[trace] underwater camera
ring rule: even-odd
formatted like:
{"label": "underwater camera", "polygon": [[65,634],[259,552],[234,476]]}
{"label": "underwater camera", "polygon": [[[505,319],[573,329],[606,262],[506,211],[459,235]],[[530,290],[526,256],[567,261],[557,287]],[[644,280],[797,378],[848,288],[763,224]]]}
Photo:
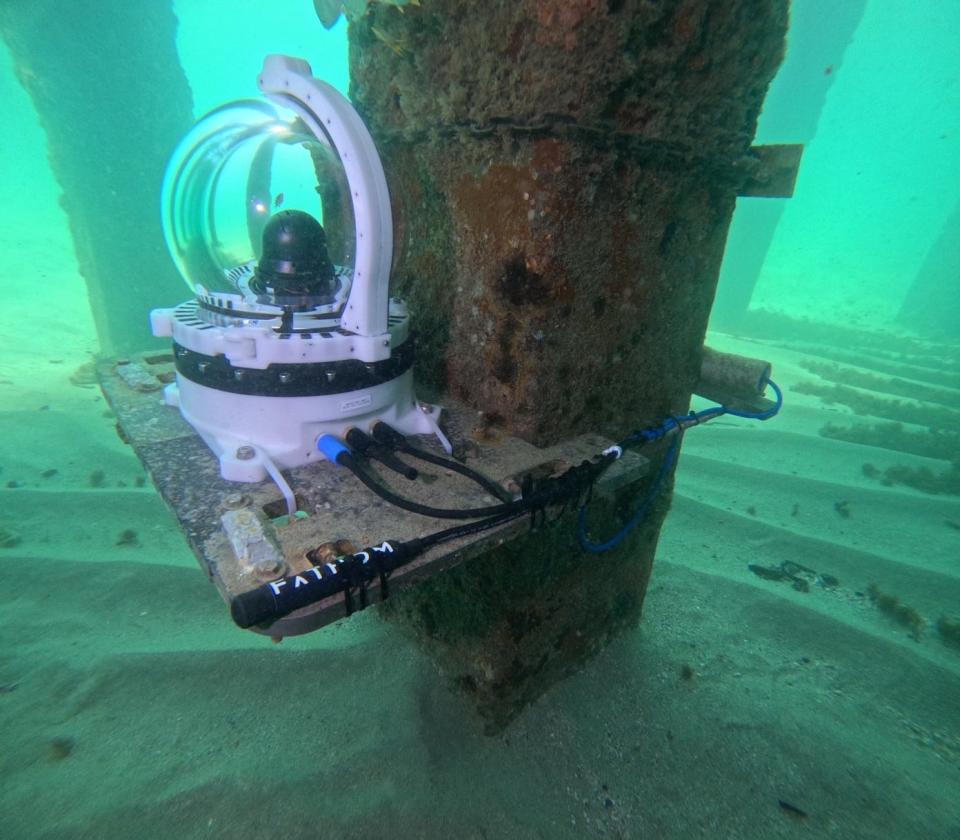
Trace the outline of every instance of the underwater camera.
{"label": "underwater camera", "polygon": [[[666,419],[616,440],[590,431],[542,448],[513,435],[469,441],[478,412],[445,393],[444,427],[457,444],[459,459],[440,424],[441,408],[416,400],[413,383],[414,354],[409,312],[388,294],[394,247],[391,205],[384,169],[371,136],[350,103],[332,87],[314,77],[303,59],[268,55],[257,83],[267,99],[230,102],[200,119],[175,150],[165,174],[162,196],[163,230],[172,259],[194,294],[187,302],[150,312],[153,335],[172,339],[172,352],[105,362],[100,379],[125,440],[133,446],[239,627],[277,638],[310,632],[467,560],[493,555],[509,542],[511,556],[558,557],[569,564],[628,544],[670,474],[684,430],[727,414],[764,420],[776,414],[782,400],[766,362],[725,356],[704,348],[699,394],[723,404]],[[657,470],[639,450],[667,439]],[[437,531],[422,520],[459,521]],[[775,404],[761,397],[768,383],[777,395]]]}
{"label": "underwater camera", "polygon": [[435,434],[449,453],[449,444],[437,425],[439,408],[416,401],[412,379],[413,354],[408,312],[402,302],[388,298],[394,237],[390,201],[383,166],[368,131],[350,103],[331,86],[313,77],[306,61],[277,55],[267,56],[257,84],[270,102],[253,100],[229,103],[203,117],[180,143],[169,164],[163,184],[163,228],[168,248],[178,269],[193,291],[193,298],[173,308],[151,311],[153,335],[172,338],[177,379],[163,393],[218,457],[222,477],[235,482],[282,481],[279,471],[324,458],[317,440],[381,421],[404,434]]}

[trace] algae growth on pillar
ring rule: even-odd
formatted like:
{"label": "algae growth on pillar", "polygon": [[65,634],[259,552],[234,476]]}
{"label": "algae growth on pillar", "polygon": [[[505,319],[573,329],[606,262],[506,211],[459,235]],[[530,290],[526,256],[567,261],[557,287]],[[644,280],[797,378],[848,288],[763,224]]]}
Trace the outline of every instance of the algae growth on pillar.
{"label": "algae growth on pillar", "polygon": [[[495,2],[423,2],[402,7],[375,3],[350,23],[351,96],[381,150],[395,210],[394,288],[409,302],[418,340],[418,379],[474,408],[483,444],[511,435],[544,447],[590,432],[617,437],[687,411],[701,372],[703,341],[737,193],[779,194],[792,188],[797,151],[769,157],[788,160],[786,186],[775,186],[751,144],[765,91],[784,54],[787,0],[760,2]],[[528,701],[639,618],[663,519],[669,509],[677,442],[649,446],[650,472],[617,493],[593,525],[611,534],[632,510],[644,513],[598,574],[584,575],[584,544],[558,528],[485,554],[391,601],[387,612],[428,643],[454,679],[471,693],[491,728],[502,726]]]}
{"label": "algae growth on pillar", "polygon": [[782,58],[787,20],[787,1],[711,3],[577,0],[493,2],[423,0],[419,5],[371,4],[364,15],[351,21],[351,96],[380,147],[395,203],[397,251],[394,276],[398,292],[411,302],[423,349],[420,376],[448,389],[509,432],[543,445],[588,429],[612,432],[685,410],[699,371],[700,352],[735,198],[754,159],[750,147],[765,91]]}

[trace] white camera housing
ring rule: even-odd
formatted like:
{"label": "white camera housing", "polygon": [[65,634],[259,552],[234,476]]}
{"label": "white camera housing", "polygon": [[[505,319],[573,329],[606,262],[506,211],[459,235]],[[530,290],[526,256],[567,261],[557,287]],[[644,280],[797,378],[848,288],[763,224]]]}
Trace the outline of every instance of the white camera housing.
{"label": "white camera housing", "polygon": [[[223,106],[200,120],[176,150],[165,175],[163,194],[164,231],[171,255],[195,296],[176,307],[151,311],[152,333],[173,339],[177,375],[163,393],[218,457],[223,478],[248,483],[323,458],[315,443],[325,433],[342,437],[350,427],[368,429],[379,419],[407,434],[436,434],[449,452],[449,444],[436,425],[441,409],[415,400],[412,376],[413,352],[406,306],[388,296],[394,231],[384,170],[371,137],[351,104],[333,87],[315,78],[304,60],[268,55],[257,83],[267,98],[296,115],[286,120],[266,102],[250,101]],[[323,216],[316,176],[325,161],[340,164],[336,179],[348,191],[349,201],[336,202],[352,211],[354,242],[342,247],[344,260],[331,260],[334,284],[324,295],[292,299],[264,294],[256,285],[258,235],[284,200],[284,182],[310,215]],[[292,155],[306,161],[301,178],[279,172],[278,160]],[[242,207],[228,222],[223,199],[241,207],[229,176],[240,168],[240,176],[231,180],[244,188]]]}

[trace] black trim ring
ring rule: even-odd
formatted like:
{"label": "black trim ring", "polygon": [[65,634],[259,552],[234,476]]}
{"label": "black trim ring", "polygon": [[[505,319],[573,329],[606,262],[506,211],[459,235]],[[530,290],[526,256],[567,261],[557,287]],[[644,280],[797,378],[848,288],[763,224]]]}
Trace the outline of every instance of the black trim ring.
{"label": "black trim ring", "polygon": [[174,341],[173,346],[176,368],[179,374],[192,382],[221,391],[243,395],[292,397],[337,395],[372,387],[392,381],[413,367],[413,341],[409,339],[393,349],[389,358],[378,362],[368,363],[353,359],[324,362],[269,365],[266,369],[256,369],[234,366],[222,355],[211,356],[191,351]]}

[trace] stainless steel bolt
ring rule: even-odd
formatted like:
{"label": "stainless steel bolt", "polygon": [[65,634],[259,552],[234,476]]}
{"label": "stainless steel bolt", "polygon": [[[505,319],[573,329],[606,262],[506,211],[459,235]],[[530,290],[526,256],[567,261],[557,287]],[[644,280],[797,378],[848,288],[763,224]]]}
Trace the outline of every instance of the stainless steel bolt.
{"label": "stainless steel bolt", "polygon": [[256,455],[256,450],[251,445],[244,445],[237,448],[235,455],[238,460],[252,460]]}

